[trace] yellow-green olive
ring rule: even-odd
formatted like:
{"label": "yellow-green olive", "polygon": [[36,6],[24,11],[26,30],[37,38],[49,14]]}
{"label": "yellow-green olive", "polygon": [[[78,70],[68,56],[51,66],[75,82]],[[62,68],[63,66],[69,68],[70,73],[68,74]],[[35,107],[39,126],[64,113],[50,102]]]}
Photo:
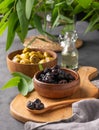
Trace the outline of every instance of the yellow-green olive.
{"label": "yellow-green olive", "polygon": [[20,64],[30,64],[30,61],[27,59],[22,59],[21,61],[20,59]]}
{"label": "yellow-green olive", "polygon": [[24,48],[22,52],[23,53],[29,52],[30,50],[30,48]]}
{"label": "yellow-green olive", "polygon": [[48,52],[44,52],[44,57],[49,57],[50,56]]}
{"label": "yellow-green olive", "polygon": [[12,59],[14,61],[12,62],[16,62],[19,63],[21,59],[20,55],[19,54],[17,55]]}
{"label": "yellow-green olive", "polygon": [[46,62],[48,62],[54,59],[51,57],[47,57],[45,58]]}
{"label": "yellow-green olive", "polygon": [[39,61],[39,64],[45,63],[46,61],[47,60],[43,59]]}
{"label": "yellow-green olive", "polygon": [[46,52],[38,51],[32,51],[28,48],[24,48],[21,54],[17,54],[16,56],[13,57],[15,58],[11,59],[15,62],[22,64],[35,64],[48,62],[52,60],[53,59],[52,55],[51,57],[49,53],[45,51]]}
{"label": "yellow-green olive", "polygon": [[36,55],[32,55],[31,57],[30,55],[30,62],[35,64],[39,62],[40,60]]}

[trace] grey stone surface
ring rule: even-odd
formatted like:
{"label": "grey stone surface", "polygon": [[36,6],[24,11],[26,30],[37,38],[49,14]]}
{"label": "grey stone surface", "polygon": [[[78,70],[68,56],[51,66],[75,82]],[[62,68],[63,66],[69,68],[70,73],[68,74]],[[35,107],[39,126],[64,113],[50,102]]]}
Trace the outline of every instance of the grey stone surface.
{"label": "grey stone surface", "polygon": [[[81,22],[77,22],[76,26],[78,35],[84,42],[83,46],[80,48],[79,49],[79,64],[85,66],[91,66],[95,67],[99,69],[99,32],[97,31],[91,32],[85,35],[84,34],[84,30],[86,29],[87,25],[87,23],[85,22],[79,23]],[[17,88],[10,88],[12,89],[8,89],[4,91],[1,91],[0,89],[0,130],[24,130],[24,124],[14,119],[10,114],[10,103],[14,97],[18,94]],[[23,48],[22,43],[21,45],[17,36],[11,48],[8,52],[5,51],[6,41],[6,31],[0,38],[0,87],[6,83],[10,78],[11,76],[7,68],[6,61],[6,55],[10,52],[14,50],[20,49]],[[30,31],[32,32],[29,32],[28,36],[32,35],[37,33],[38,35],[38,32],[34,31]],[[60,57],[60,53],[58,53],[59,58]],[[96,78],[99,79],[99,76]]]}

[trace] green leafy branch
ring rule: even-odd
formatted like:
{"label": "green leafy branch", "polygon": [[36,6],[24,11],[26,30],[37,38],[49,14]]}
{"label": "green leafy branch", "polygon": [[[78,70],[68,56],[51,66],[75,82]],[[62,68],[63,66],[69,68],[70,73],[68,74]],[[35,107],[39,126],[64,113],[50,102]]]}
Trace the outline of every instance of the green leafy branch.
{"label": "green leafy branch", "polygon": [[77,15],[83,12],[86,15],[81,19],[84,20],[89,20],[89,25],[86,31],[86,32],[96,30],[94,29],[99,29],[99,4],[98,0],[0,0],[0,35],[2,35],[4,31],[8,28],[6,44],[6,50],[7,50],[11,47],[14,40],[16,34],[18,35],[22,43],[23,43],[25,38],[26,38],[27,34],[30,29],[36,28],[40,33],[41,34],[45,35],[49,35],[46,31],[46,24],[47,26],[46,16],[49,12],[50,13],[52,18],[51,17],[51,22],[52,28],[56,27],[60,25],[64,25],[64,31],[68,28],[66,27],[67,23],[70,23],[74,21],[72,20],[74,15]]}
{"label": "green leafy branch", "polygon": [[[18,87],[19,92],[24,96],[26,96],[28,93],[33,91],[34,89],[33,78],[31,78],[28,76],[20,72],[15,72],[13,73],[12,74],[12,78],[6,83],[2,86],[1,90],[4,90],[9,88]],[[44,69],[42,65],[40,63],[39,66],[39,70],[43,71],[42,70]]]}
{"label": "green leafy branch", "polygon": [[2,86],[1,90],[3,90],[14,87],[18,87],[19,92],[23,95],[26,96],[29,92],[33,91],[34,87],[32,78],[31,78],[28,76],[27,76],[20,72],[16,72],[12,73],[12,75],[13,77],[3,86]]}
{"label": "green leafy branch", "polygon": [[97,30],[95,29],[99,29],[99,12],[98,14],[99,10],[99,1],[97,0],[86,0],[88,1],[81,0],[77,0],[78,3],[75,7],[74,12],[75,14],[79,14],[80,12],[84,12],[85,14],[85,15],[82,19],[82,21],[87,20],[88,18],[89,24],[85,32],[88,33],[86,32]]}

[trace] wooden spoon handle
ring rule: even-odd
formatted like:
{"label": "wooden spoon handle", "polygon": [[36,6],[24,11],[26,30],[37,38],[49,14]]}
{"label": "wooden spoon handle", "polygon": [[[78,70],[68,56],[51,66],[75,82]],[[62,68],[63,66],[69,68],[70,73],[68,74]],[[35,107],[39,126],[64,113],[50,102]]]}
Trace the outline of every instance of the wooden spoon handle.
{"label": "wooden spoon handle", "polygon": [[48,106],[48,109],[52,110],[60,108],[65,107],[72,104],[72,103],[85,99],[93,99],[91,98],[76,98],[78,99],[73,99],[62,101],[59,102],[59,101],[55,103],[51,104],[53,105]]}

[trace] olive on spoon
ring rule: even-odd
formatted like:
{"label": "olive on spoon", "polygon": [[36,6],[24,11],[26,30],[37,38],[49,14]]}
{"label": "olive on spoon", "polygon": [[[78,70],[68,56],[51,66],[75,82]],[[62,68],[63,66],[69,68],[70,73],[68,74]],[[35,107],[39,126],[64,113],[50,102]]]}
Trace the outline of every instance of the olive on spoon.
{"label": "olive on spoon", "polygon": [[65,107],[72,104],[73,103],[79,101],[83,99],[89,99],[87,98],[75,98],[77,99],[73,99],[62,101],[60,101],[53,103],[50,105],[45,106],[40,100],[41,99],[37,99],[34,101],[33,102],[29,101],[27,105],[27,110],[33,113],[34,114],[41,114],[49,111],[50,112],[59,108]]}

